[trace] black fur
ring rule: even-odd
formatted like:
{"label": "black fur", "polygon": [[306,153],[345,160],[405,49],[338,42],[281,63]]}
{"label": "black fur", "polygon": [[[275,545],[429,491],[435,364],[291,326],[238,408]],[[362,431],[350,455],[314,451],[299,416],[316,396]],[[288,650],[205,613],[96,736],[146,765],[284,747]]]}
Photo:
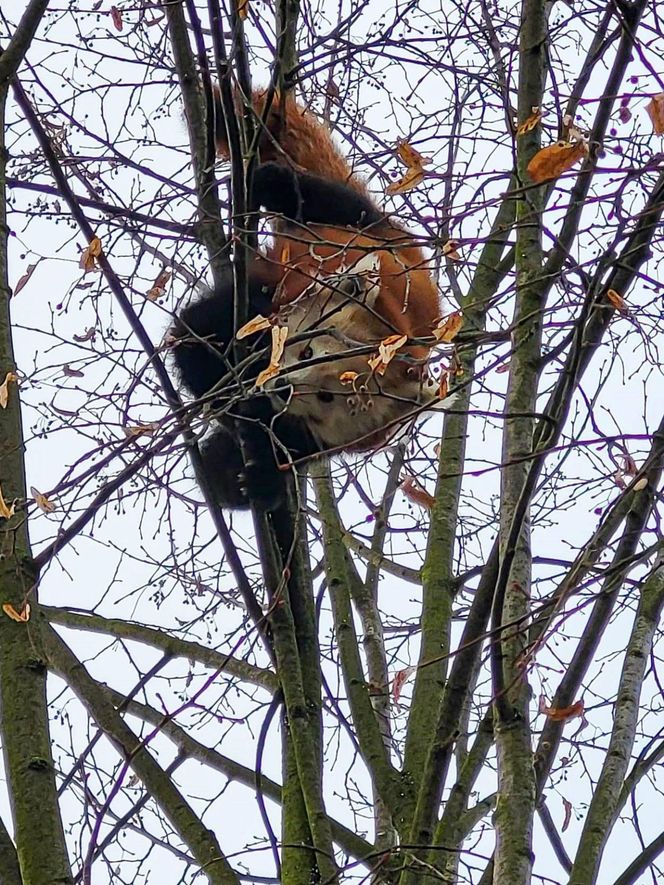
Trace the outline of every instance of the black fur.
{"label": "black fur", "polygon": [[308,173],[297,173],[285,166],[270,162],[258,167],[253,177],[253,205],[264,207],[271,212],[277,212],[296,222],[362,228],[374,225],[384,220],[385,216],[374,205],[370,199],[340,182],[324,179]]}
{"label": "black fur", "polygon": [[[233,509],[248,507],[250,502],[265,510],[275,509],[284,498],[286,474],[278,468],[288,463],[288,452],[293,460],[320,454],[321,447],[304,421],[285,412],[278,414],[267,395],[251,389],[253,380],[268,363],[267,350],[238,380],[245,384],[246,397],[237,398],[238,386],[233,384],[235,396],[231,404],[220,383],[232,370],[233,358],[231,346],[234,334],[232,271],[229,267],[228,276],[218,287],[182,310],[171,331],[174,338],[173,358],[183,384],[194,397],[199,398],[214,390],[220,396],[211,403],[216,412],[216,430],[202,442],[201,452],[207,477],[217,501],[223,507]],[[369,200],[345,185],[306,174],[298,173],[274,163],[267,163],[257,169],[254,178],[254,202],[297,222],[359,227],[374,224],[384,218]],[[274,292],[252,277],[250,269],[248,316],[271,315]],[[269,334],[259,333],[246,341],[249,350],[257,352],[269,345]]]}

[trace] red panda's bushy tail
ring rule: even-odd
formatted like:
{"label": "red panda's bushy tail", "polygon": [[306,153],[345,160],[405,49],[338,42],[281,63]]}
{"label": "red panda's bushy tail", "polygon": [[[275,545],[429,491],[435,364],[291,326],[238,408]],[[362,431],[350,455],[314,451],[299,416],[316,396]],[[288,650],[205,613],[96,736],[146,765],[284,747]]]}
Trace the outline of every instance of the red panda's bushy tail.
{"label": "red panda's bushy tail", "polygon": [[[356,176],[334,143],[331,133],[325,124],[300,105],[290,96],[283,102],[279,95],[274,95],[259,144],[259,154],[261,163],[273,161],[285,165],[290,163],[302,170],[330,180],[342,182],[366,196],[367,190],[363,180]],[[215,105],[215,135],[218,153],[225,159],[229,159],[229,146],[219,92],[215,87],[214,95]],[[251,98],[257,121],[261,120],[264,112],[267,90],[255,90]]]}

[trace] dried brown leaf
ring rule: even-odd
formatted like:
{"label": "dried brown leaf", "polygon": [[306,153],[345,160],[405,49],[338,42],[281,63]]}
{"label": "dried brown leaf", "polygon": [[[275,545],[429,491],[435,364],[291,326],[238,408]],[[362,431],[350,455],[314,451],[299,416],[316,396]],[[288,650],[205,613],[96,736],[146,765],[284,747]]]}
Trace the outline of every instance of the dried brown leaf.
{"label": "dried brown leaf", "polygon": [[30,617],[30,605],[26,602],[22,610],[19,612],[9,603],[2,604],[2,610],[11,620],[22,623],[26,623]]}
{"label": "dried brown leaf", "polygon": [[450,239],[442,247],[443,256],[453,261],[461,261],[462,259],[458,251],[459,245],[458,241]]}
{"label": "dried brown leaf", "polygon": [[15,511],[15,501],[11,505],[7,505],[7,504],[3,496],[1,486],[0,488],[0,518],[9,519],[14,515]]}
{"label": "dried brown leaf", "polygon": [[111,6],[110,13],[114,26],[117,31],[123,31],[123,25],[122,12],[115,6]]}
{"label": "dried brown leaf", "polygon": [[402,139],[397,142],[396,152],[399,158],[409,169],[420,168],[433,162],[431,158],[428,158],[419,153],[416,149],[411,146],[407,140]]}
{"label": "dried brown leaf", "polygon": [[399,350],[405,343],[408,339],[408,335],[393,335],[386,338],[379,344],[378,353],[376,356],[369,359],[368,363],[371,369],[381,375],[384,374],[389,364],[393,359]]}
{"label": "dried brown leaf", "polygon": [[548,707],[541,696],[539,711],[545,715],[552,721],[564,721],[583,716],[584,710],[584,702],[580,700],[569,706],[561,708]]}
{"label": "dried brown leaf", "polygon": [[624,314],[628,313],[627,303],[621,294],[610,288],[606,293],[607,300],[616,310]]}
{"label": "dried brown leaf", "polygon": [[74,334],[73,337],[74,340],[80,343],[86,342],[91,340],[95,337],[96,331],[95,326],[87,328],[83,335]]}
{"label": "dried brown leaf", "polygon": [[39,260],[34,264],[29,264],[25,272],[18,281],[14,289],[13,294],[15,296],[22,290],[29,280],[39,263]]}
{"label": "dried brown leaf", "polygon": [[237,331],[236,336],[237,339],[242,339],[270,327],[271,323],[269,319],[259,314],[250,320]]}
{"label": "dried brown leaf", "polygon": [[424,180],[426,173],[420,166],[409,168],[403,177],[397,181],[390,184],[384,192],[388,195],[392,195],[404,193],[413,189],[419,185]]}
{"label": "dried brown leaf", "polygon": [[35,487],[31,487],[30,492],[39,508],[45,513],[52,513],[56,508],[54,504],[44,495],[38,491]]}
{"label": "dried brown leaf", "polygon": [[534,182],[539,183],[556,178],[573,167],[576,163],[586,155],[587,151],[586,143],[580,141],[568,143],[564,142],[558,142],[543,148],[534,155],[528,164],[527,171]]}
{"label": "dried brown leaf", "polygon": [[516,132],[517,136],[521,136],[533,130],[538,125],[542,118],[542,114],[540,109],[535,109],[531,115],[519,125]]}
{"label": "dried brown leaf", "polygon": [[664,93],[660,93],[652,97],[646,108],[646,110],[651,120],[655,134],[660,135],[664,134]]}
{"label": "dried brown leaf", "polygon": [[7,372],[3,384],[0,384],[0,408],[4,409],[7,407],[9,399],[9,384],[18,382],[18,376],[12,372]]}
{"label": "dried brown leaf", "polygon": [[445,343],[451,343],[457,335],[463,325],[463,317],[461,313],[457,311],[442,318],[433,330],[433,334],[437,341]]}
{"label": "dried brown leaf", "polygon": [[96,265],[96,259],[102,254],[101,239],[95,236],[81,254],[79,262],[79,266],[86,273],[93,271]]}
{"label": "dried brown leaf", "polygon": [[417,481],[413,476],[406,476],[399,486],[401,490],[408,500],[421,506],[430,511],[435,503],[435,498],[426,491]]}
{"label": "dried brown leaf", "polygon": [[409,678],[415,671],[415,667],[410,666],[397,672],[392,683],[392,696],[395,704],[399,705],[399,700],[404,686]]}

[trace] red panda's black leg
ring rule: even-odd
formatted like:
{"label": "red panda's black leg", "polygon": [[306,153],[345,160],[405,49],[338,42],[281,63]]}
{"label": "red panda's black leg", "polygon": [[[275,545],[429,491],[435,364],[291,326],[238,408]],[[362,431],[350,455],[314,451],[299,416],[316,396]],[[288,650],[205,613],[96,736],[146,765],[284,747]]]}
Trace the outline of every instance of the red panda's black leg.
{"label": "red panda's black leg", "polygon": [[[206,475],[216,500],[224,508],[235,509],[248,507],[250,502],[261,509],[272,510],[282,502],[285,491],[285,475],[278,465],[288,463],[287,451],[293,460],[309,457],[321,450],[302,420],[287,414],[277,415],[267,394],[251,389],[251,383],[268,362],[267,355],[257,360],[243,378],[247,383],[247,397],[239,400],[237,388],[222,390],[219,384],[231,369],[230,347],[233,337],[232,278],[228,285],[206,295],[184,308],[171,330],[174,340],[173,359],[184,386],[196,398],[203,397],[216,387],[220,398],[211,402],[212,412],[215,416],[215,430],[201,443],[201,454]],[[250,315],[272,313],[272,291],[267,291],[255,280],[250,282]],[[260,349],[270,340],[263,334],[250,337],[247,342],[250,349]]]}
{"label": "red panda's black leg", "polygon": [[255,171],[253,179],[253,205],[264,206],[267,210],[280,213],[289,220],[306,223],[345,226],[359,228],[368,227],[385,220],[385,215],[380,212],[369,198],[341,182],[326,179],[307,173],[296,172],[290,168],[270,161],[260,166]]}

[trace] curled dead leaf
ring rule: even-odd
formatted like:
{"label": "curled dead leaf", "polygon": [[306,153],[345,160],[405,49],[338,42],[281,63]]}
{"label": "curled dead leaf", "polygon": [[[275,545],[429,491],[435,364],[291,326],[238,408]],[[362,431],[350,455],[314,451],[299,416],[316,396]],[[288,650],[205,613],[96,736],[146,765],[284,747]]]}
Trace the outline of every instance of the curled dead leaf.
{"label": "curled dead leaf", "polygon": [[409,169],[416,167],[421,167],[433,163],[432,159],[424,156],[411,146],[408,141],[404,139],[400,139],[397,143],[397,147],[396,151],[399,158]]}
{"label": "curled dead leaf", "polygon": [[529,162],[527,169],[529,175],[536,184],[558,177],[570,169],[587,154],[587,144],[581,140],[576,142],[557,142],[538,151]]}
{"label": "curled dead leaf", "polygon": [[646,108],[646,110],[651,120],[655,134],[660,135],[664,134],[664,93],[660,93],[652,97]]}
{"label": "curled dead leaf", "polygon": [[451,343],[457,335],[463,325],[463,317],[461,312],[457,311],[442,318],[433,330],[433,334],[437,341],[445,343]]}
{"label": "curled dead leaf", "polygon": [[154,434],[158,429],[159,425],[156,423],[147,423],[136,425],[127,426],[123,427],[123,433],[127,439],[137,438],[143,436],[154,436]]}
{"label": "curled dead leaf", "polygon": [[21,611],[17,611],[9,602],[2,605],[3,612],[12,620],[16,622],[25,623],[30,619],[30,605],[26,602]]}
{"label": "curled dead leaf", "polygon": [[18,376],[12,372],[7,372],[3,384],[0,384],[0,408],[6,409],[9,399],[9,383],[16,383],[18,380]]}
{"label": "curled dead leaf", "polygon": [[443,256],[448,259],[454,261],[461,261],[462,259],[458,251],[459,245],[458,241],[450,239],[442,247]]}
{"label": "curled dead leaf", "polygon": [[22,290],[29,280],[37,266],[39,262],[35,262],[37,263],[29,265],[28,266],[25,272],[18,281],[13,291],[13,295],[15,296]]}
{"label": "curled dead leaf", "polygon": [[123,25],[122,12],[115,6],[111,6],[110,13],[114,26],[117,31],[123,31]]}
{"label": "curled dead leaf", "polygon": [[242,339],[270,327],[271,323],[269,319],[259,314],[250,320],[237,331],[236,336],[237,339]]}
{"label": "curled dead leaf", "polygon": [[8,506],[2,494],[2,490],[0,487],[0,518],[9,519],[14,515],[15,511],[15,502]]}
{"label": "curled dead leaf", "polygon": [[386,338],[379,344],[378,353],[376,356],[369,359],[368,363],[371,369],[381,375],[385,373],[387,367],[399,350],[405,343],[408,339],[408,335],[393,335]]}
{"label": "curled dead leaf", "polygon": [[538,125],[542,118],[542,114],[540,108],[534,108],[532,113],[519,125],[516,131],[517,136],[521,136],[533,130]]}
{"label": "curled dead leaf", "polygon": [[39,508],[45,513],[52,513],[56,508],[54,504],[44,495],[38,491],[35,487],[31,487],[30,492]]}
{"label": "curled dead leaf", "polygon": [[403,688],[410,676],[414,673],[416,668],[411,666],[398,671],[395,676],[392,683],[392,695],[394,703],[398,705]]}
{"label": "curled dead leaf", "polygon": [[571,818],[572,810],[572,806],[571,802],[563,797],[562,799],[564,808],[564,818],[561,830],[564,833],[567,829],[569,825]]}
{"label": "curled dead leaf", "polygon": [[408,169],[404,176],[400,179],[390,184],[384,192],[388,195],[392,195],[404,193],[413,189],[419,185],[424,180],[426,173],[422,167],[418,166]]}
{"label": "curled dead leaf", "polygon": [[96,331],[95,326],[87,328],[83,335],[74,334],[73,337],[74,340],[80,343],[86,342],[91,340],[95,337]]}
{"label": "curled dead leaf", "polygon": [[339,375],[339,380],[342,385],[352,384],[359,376],[358,372],[352,371],[345,371]]}
{"label": "curled dead leaf", "polygon": [[621,294],[613,289],[609,289],[606,293],[607,300],[616,310],[623,314],[628,314],[628,310],[627,303]]}
{"label": "curled dead leaf", "polygon": [[261,371],[257,377],[255,383],[256,387],[262,387],[265,383],[278,375],[280,370],[280,365],[270,364],[267,368]]}
{"label": "curled dead leaf", "polygon": [[237,9],[238,15],[241,20],[246,20],[249,12],[249,0],[238,0]]}
{"label": "curled dead leaf", "polygon": [[417,481],[413,476],[406,476],[399,486],[401,490],[408,500],[419,505],[428,510],[431,510],[435,502],[435,498],[426,491]]}
{"label": "curled dead leaf", "polygon": [[288,326],[271,326],[272,338],[272,349],[270,358],[270,362],[267,368],[260,372],[256,379],[255,386],[260,387],[277,375],[280,370],[280,364],[288,334]]}
{"label": "curled dead leaf", "polygon": [[84,270],[84,274],[94,270],[96,264],[96,259],[101,255],[102,249],[100,238],[95,236],[81,254],[79,262],[79,267]]}
{"label": "curled dead leaf", "polygon": [[80,378],[84,377],[84,373],[77,369],[72,368],[68,363],[63,366],[63,374],[67,377],[75,377]]}
{"label": "curled dead leaf", "polygon": [[540,697],[539,711],[545,715],[552,721],[565,721],[583,716],[584,710],[584,702],[580,700],[569,706],[561,708],[548,707],[545,702],[544,698]]}
{"label": "curled dead leaf", "polygon": [[154,281],[152,286],[146,294],[147,299],[151,301],[155,301],[165,293],[166,286],[171,277],[171,270],[163,269]]}

